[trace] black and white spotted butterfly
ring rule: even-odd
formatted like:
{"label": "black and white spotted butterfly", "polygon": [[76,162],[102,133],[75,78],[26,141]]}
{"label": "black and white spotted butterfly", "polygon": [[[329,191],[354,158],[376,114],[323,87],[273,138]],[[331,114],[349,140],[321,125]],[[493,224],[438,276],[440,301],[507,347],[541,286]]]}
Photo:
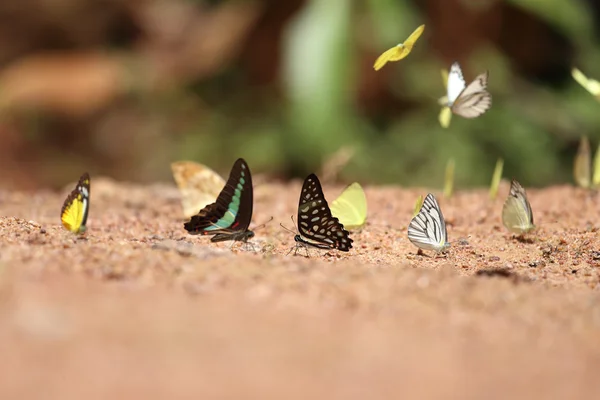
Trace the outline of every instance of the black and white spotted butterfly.
{"label": "black and white spotted butterfly", "polygon": [[419,212],[411,221],[408,228],[408,238],[414,245],[424,250],[432,250],[439,253],[445,250],[450,244],[447,239],[447,232],[444,218],[438,203],[432,193],[427,195]]}
{"label": "black and white spotted butterfly", "polygon": [[305,180],[302,189],[299,202],[297,221],[299,234],[294,237],[296,242],[322,249],[336,249],[342,251],[348,251],[352,246],[353,240],[349,237],[349,233],[339,221],[338,218],[332,216],[330,209],[324,196],[320,182],[315,174],[310,174]]}

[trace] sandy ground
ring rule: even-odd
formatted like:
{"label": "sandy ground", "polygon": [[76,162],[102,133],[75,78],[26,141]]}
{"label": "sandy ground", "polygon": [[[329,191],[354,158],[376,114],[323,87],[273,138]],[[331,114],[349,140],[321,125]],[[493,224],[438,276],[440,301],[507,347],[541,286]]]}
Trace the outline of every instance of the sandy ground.
{"label": "sandy ground", "polygon": [[[92,195],[88,234],[78,238],[60,227],[59,210],[70,187],[61,192],[16,193],[0,191],[0,306],[0,399],[356,399],[379,398],[410,399],[569,399],[600,398],[600,243],[598,236],[600,206],[596,195],[567,186],[528,191],[538,229],[527,241],[517,241],[501,227],[500,212],[509,185],[503,181],[498,200],[491,202],[484,191],[458,192],[451,200],[439,199],[448,222],[450,240],[467,239],[455,243],[446,257],[419,256],[405,235],[416,197],[427,191],[394,187],[365,187],[370,209],[368,226],[353,236],[355,247],[348,253],[311,251],[311,257],[285,255],[293,245],[293,235],[280,227],[279,222],[291,228],[301,183],[255,185],[254,227],[274,216],[274,220],[256,232],[256,253],[224,244],[211,245],[208,238],[187,235],[183,228],[178,193],[174,185],[136,186],[92,177]],[[342,186],[324,186],[329,201],[341,192]]]}

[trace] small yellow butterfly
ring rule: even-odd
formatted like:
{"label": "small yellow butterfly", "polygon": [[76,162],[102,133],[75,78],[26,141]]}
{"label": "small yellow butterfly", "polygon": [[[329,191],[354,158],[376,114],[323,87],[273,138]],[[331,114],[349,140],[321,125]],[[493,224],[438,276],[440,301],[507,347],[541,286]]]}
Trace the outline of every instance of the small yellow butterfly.
{"label": "small yellow butterfly", "polygon": [[171,163],[171,167],[174,179],[180,191],[183,213],[186,218],[190,218],[195,215],[207,205],[214,202],[225,185],[225,180],[213,170],[204,165],[189,161],[178,161]]}
{"label": "small yellow butterfly", "polygon": [[424,201],[424,199],[422,195],[419,195],[416,202],[414,206],[413,217],[414,217],[419,213]]}
{"label": "small yellow butterfly", "polygon": [[573,78],[584,88],[590,93],[595,96],[597,100],[600,100],[600,84],[597,80],[591,79],[585,76],[580,70],[576,68],[572,68],[571,73]]}
{"label": "small yellow butterfly", "polygon": [[410,54],[415,43],[424,31],[425,25],[421,25],[408,37],[404,43],[401,43],[387,50],[379,56],[375,62],[373,67],[377,71],[383,67],[388,61],[398,61],[404,58]]}
{"label": "small yellow butterfly", "polygon": [[489,197],[491,200],[495,200],[498,190],[502,176],[503,168],[504,163],[502,158],[498,158],[493,174],[492,179],[490,184]]}
{"label": "small yellow butterfly", "polygon": [[[448,104],[448,98],[446,94],[438,100],[438,104],[442,107],[439,114],[438,118],[440,125],[444,128],[448,128],[452,117],[452,112]],[[444,90],[447,90],[447,86],[449,73],[446,69],[442,69],[441,72],[442,79],[444,86]]]}
{"label": "small yellow butterfly", "polygon": [[365,224],[367,216],[367,203],[365,194],[360,184],[355,182],[346,187],[344,191],[331,203],[330,208],[332,215],[338,218],[340,223],[348,230],[356,230],[361,228]]}
{"label": "small yellow butterfly", "polygon": [[76,187],[67,197],[61,209],[61,220],[64,227],[68,230],[74,233],[82,233],[86,231],[86,224],[89,210],[90,198],[90,178],[88,173],[86,171],[80,178]]}

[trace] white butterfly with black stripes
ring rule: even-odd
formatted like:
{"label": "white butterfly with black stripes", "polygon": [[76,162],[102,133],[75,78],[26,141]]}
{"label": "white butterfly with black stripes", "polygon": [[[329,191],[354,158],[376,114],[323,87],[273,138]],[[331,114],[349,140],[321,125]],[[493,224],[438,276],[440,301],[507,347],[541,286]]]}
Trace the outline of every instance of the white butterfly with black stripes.
{"label": "white butterfly with black stripes", "polygon": [[487,71],[479,75],[467,86],[458,62],[454,62],[451,67],[448,77],[447,88],[447,105],[453,113],[466,118],[474,118],[479,116],[486,112],[491,107],[492,101],[492,96],[487,90],[488,75]]}
{"label": "white butterfly with black stripes", "polygon": [[438,203],[433,194],[429,193],[424,200],[419,212],[411,221],[408,227],[408,238],[414,245],[424,250],[432,250],[438,253],[444,251],[450,244],[447,239],[447,232],[444,218]]}

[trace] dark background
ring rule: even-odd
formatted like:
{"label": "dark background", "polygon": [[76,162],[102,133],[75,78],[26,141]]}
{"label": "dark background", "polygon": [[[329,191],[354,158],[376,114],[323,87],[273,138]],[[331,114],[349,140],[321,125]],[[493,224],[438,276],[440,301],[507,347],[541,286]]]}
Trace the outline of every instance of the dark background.
{"label": "dark background", "polygon": [[[183,158],[203,162],[226,176],[236,157],[246,157],[254,173],[265,172],[276,178],[302,177],[317,170],[340,148],[354,149],[354,154],[341,172],[338,180],[441,187],[448,158],[456,158],[456,183],[459,188],[488,185],[497,157],[505,159],[504,177],[517,177],[524,185],[539,186],[572,181],[572,162],[581,135],[589,136],[594,150],[600,137],[600,104],[570,77],[570,68],[577,65],[587,76],[600,78],[600,49],[598,45],[598,1],[534,0],[309,0],[217,1],[151,0],[15,0],[0,2],[0,187],[27,189],[59,187],[76,180],[84,170],[118,179],[145,182],[172,180],[169,163]],[[440,70],[459,60],[467,81],[489,69],[493,107],[481,117],[470,121],[454,116],[449,130],[439,127],[437,99],[445,94]],[[408,58],[375,72],[371,66],[379,54],[406,38],[422,22],[427,27]]]}

